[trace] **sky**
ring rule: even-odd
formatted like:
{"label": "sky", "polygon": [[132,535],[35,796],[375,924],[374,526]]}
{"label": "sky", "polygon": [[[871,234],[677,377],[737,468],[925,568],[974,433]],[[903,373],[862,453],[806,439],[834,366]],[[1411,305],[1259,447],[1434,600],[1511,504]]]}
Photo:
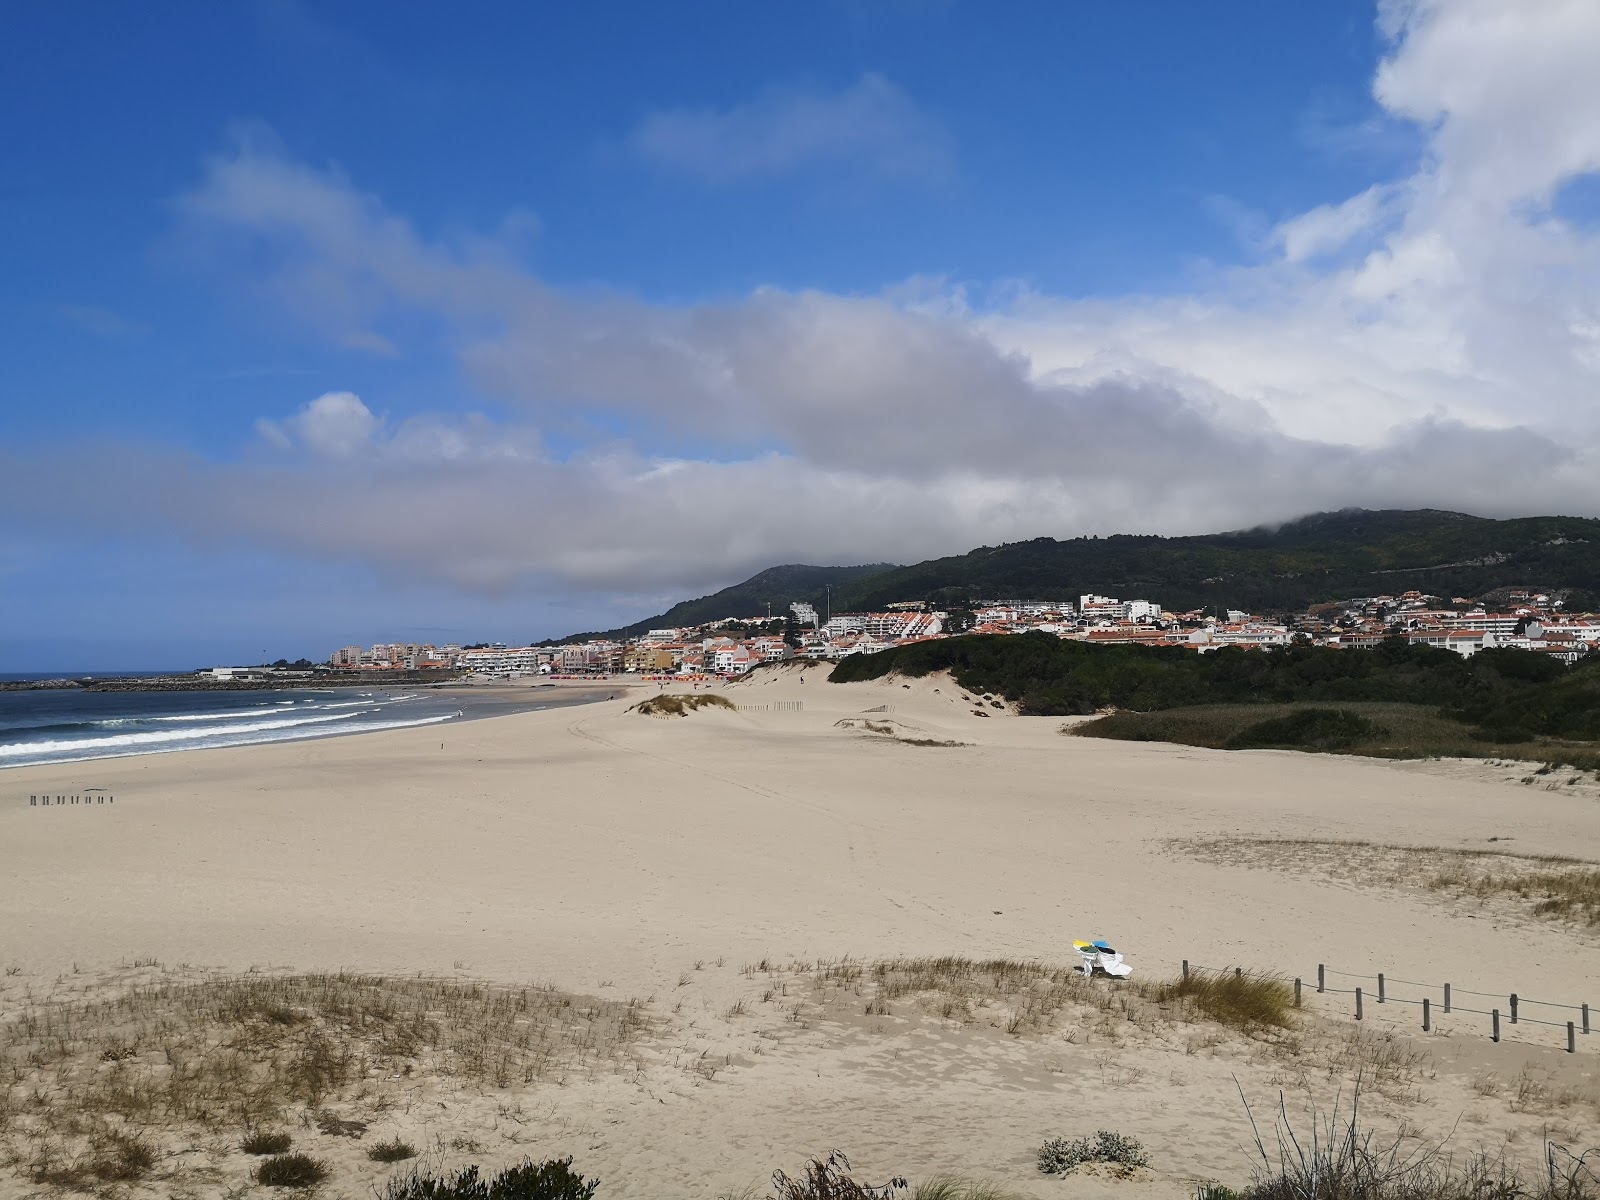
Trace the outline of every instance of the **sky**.
{"label": "sky", "polygon": [[626,623],[780,563],[908,562],[1029,537],[1237,529],[1347,505],[1600,516],[1600,5],[1588,0],[1391,0],[1338,4],[896,0],[437,6],[360,0],[65,2],[0,9],[0,671],[151,669],[325,655],[347,642],[524,640]]}

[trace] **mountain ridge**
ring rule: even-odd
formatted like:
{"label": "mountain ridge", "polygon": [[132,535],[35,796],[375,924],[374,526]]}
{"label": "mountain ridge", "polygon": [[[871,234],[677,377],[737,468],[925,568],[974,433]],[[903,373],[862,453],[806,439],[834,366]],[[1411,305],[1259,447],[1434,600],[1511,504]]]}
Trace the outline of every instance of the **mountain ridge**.
{"label": "mountain ridge", "polygon": [[[740,616],[739,603],[772,601],[774,617],[798,599],[821,606],[829,585],[833,612],[875,610],[897,601],[920,600],[956,607],[982,600],[1071,599],[1089,591],[1152,600],[1173,611],[1228,607],[1263,613],[1300,612],[1314,603],[1414,589],[1443,596],[1479,596],[1503,588],[1576,589],[1600,607],[1600,519],[1556,515],[1498,519],[1445,510],[1347,508],[1239,530],[1197,535],[1118,534],[1061,540],[1042,536],[903,566],[872,564],[853,567],[788,566],[771,568],[741,583],[608,634]],[[603,635],[585,634],[556,640],[565,642]]]}

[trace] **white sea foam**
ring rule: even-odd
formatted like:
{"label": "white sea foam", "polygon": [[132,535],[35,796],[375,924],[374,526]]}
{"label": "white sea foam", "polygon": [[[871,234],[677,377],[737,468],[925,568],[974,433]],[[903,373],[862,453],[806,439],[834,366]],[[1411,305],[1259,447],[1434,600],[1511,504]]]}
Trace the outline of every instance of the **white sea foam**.
{"label": "white sea foam", "polygon": [[194,714],[128,718],[111,721],[97,722],[104,725],[117,725],[146,722],[201,722],[237,720],[250,714],[234,711],[209,714]]}
{"label": "white sea foam", "polygon": [[[354,714],[341,714],[334,717],[256,723],[236,728],[226,740],[210,741],[198,746],[193,744],[193,738],[221,738],[223,731],[211,729],[195,733],[152,734],[74,741],[35,743],[19,746],[0,746],[0,758],[21,756],[56,755],[46,762],[78,761],[207,748],[223,748],[292,740],[305,740],[359,732],[369,732],[432,725],[454,719],[454,713],[410,720],[371,722],[341,726],[330,725],[286,736],[265,731],[310,724],[315,721],[344,721]],[[0,760],[0,766],[43,765],[32,763],[5,763]],[[176,744],[179,738],[191,741],[190,745]],[[255,731],[255,736],[244,735],[247,729]],[[163,739],[152,745],[151,738]]]}
{"label": "white sea foam", "polygon": [[207,738],[233,738],[238,735],[297,727],[313,724],[350,720],[355,714],[341,713],[324,716],[309,716],[280,719],[247,721],[233,725],[211,726],[201,729],[184,729],[140,732],[95,738],[54,740],[0,745],[0,758],[33,757],[93,750],[151,746]]}

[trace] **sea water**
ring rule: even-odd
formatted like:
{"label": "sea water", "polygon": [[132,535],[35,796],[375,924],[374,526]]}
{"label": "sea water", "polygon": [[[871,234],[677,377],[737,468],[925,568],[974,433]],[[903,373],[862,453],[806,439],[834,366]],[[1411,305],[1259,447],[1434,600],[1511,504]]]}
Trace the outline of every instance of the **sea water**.
{"label": "sea water", "polygon": [[237,691],[88,691],[80,689],[49,689],[0,692],[0,768],[212,747],[244,745],[429,725],[577,702],[591,697],[555,695],[556,689],[520,689],[513,694],[497,691],[410,689],[375,686]]}

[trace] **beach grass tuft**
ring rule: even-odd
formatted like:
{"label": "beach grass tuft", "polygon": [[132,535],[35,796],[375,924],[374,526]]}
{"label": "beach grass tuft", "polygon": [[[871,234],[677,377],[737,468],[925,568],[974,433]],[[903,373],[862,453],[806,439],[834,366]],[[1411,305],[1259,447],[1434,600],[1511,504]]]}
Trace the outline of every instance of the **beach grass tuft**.
{"label": "beach grass tuft", "polygon": [[244,1153],[258,1156],[282,1154],[291,1148],[292,1139],[289,1134],[282,1132],[252,1131],[245,1136],[241,1143],[240,1148]]}
{"label": "beach grass tuft", "polygon": [[704,708],[721,708],[737,712],[737,705],[723,696],[710,693],[680,694],[663,693],[646,699],[631,707],[628,711],[660,718],[682,717]]}
{"label": "beach grass tuft", "polygon": [[328,1178],[330,1172],[325,1163],[301,1152],[273,1156],[262,1161],[256,1172],[256,1182],[268,1187],[303,1189],[312,1187]]}
{"label": "beach grass tuft", "polygon": [[367,1150],[367,1158],[375,1162],[388,1163],[403,1161],[417,1156],[417,1148],[398,1137],[389,1140],[376,1143]]}
{"label": "beach grass tuft", "polygon": [[1220,1024],[1247,1032],[1269,1028],[1288,1028],[1292,1022],[1294,991],[1289,983],[1276,977],[1239,971],[1216,972],[1194,972],[1187,977],[1158,987],[1153,997],[1159,1002],[1181,1001],[1189,1003],[1204,1016]]}

